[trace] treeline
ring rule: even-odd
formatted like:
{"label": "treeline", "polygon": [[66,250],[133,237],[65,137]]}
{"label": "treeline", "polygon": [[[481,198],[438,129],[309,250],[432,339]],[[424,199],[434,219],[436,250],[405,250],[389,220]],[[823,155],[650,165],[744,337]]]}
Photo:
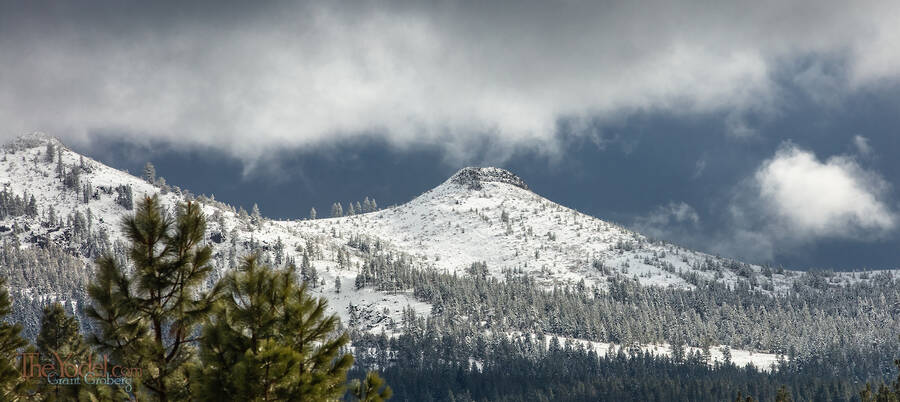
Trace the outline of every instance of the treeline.
{"label": "treeline", "polygon": [[[415,297],[433,305],[432,317],[448,326],[467,328],[469,334],[485,331],[505,332],[544,333],[596,341],[624,344],[670,343],[701,347],[718,344],[785,355],[791,361],[808,361],[831,347],[850,349],[893,342],[900,333],[900,312],[895,309],[900,303],[900,282],[886,273],[874,280],[839,286],[820,287],[817,281],[798,281],[787,294],[776,296],[744,287],[732,288],[722,283],[711,281],[697,282],[697,289],[687,290],[645,286],[626,276],[612,276],[604,289],[582,283],[571,286],[557,286],[548,291],[528,274],[517,270],[506,270],[503,281],[487,274],[487,267],[482,263],[471,264],[466,276],[418,268],[407,258],[379,252],[368,256],[355,282],[357,287],[371,286],[380,291],[412,290]],[[366,243],[351,239],[358,249],[370,249]]]}
{"label": "treeline", "polygon": [[[348,201],[346,211],[340,202],[333,203],[331,207],[331,217],[335,217],[350,216],[358,214],[373,212],[378,211],[378,205],[374,198],[370,200],[368,196],[363,201],[349,202]],[[316,219],[316,213],[315,208],[312,208],[310,212],[310,219]]]}
{"label": "treeline", "polygon": [[[711,364],[703,352],[697,350],[680,355],[658,356],[634,346],[613,346],[609,353],[601,353],[588,343],[541,334],[514,335],[496,332],[468,333],[463,326],[448,326],[442,320],[418,316],[409,307],[404,313],[398,337],[351,331],[358,367],[350,372],[351,377],[364,367],[378,367],[396,392],[399,399],[415,401],[446,400],[549,400],[682,400],[711,401],[733,400],[739,394],[762,400],[773,400],[780,392],[794,400],[860,401],[863,384],[877,384],[898,374],[889,356],[899,356],[900,342],[886,342],[876,347],[849,350],[832,347],[809,361],[782,361],[770,372],[759,371],[754,366],[738,367],[729,359]],[[873,388],[872,394],[893,392],[891,386]]]}
{"label": "treeline", "polygon": [[[353,343],[368,352],[356,354],[360,365],[380,365],[384,377],[391,385],[400,400],[415,401],[628,401],[667,401],[671,400],[716,401],[734,400],[739,395],[762,401],[783,400],[860,401],[863,382],[829,371],[832,367],[825,361],[799,370],[783,367],[772,373],[760,372],[751,366],[739,367],[731,363],[709,365],[699,353],[688,354],[684,359],[655,356],[636,349],[621,348],[608,355],[602,355],[578,343],[523,337],[482,337],[475,341],[476,349],[460,352],[469,341],[446,329],[428,327],[419,332],[407,333],[395,338],[362,334],[356,336]],[[857,356],[857,361],[883,359],[879,350]],[[881,375],[872,378],[876,384],[882,381]],[[478,358],[465,357],[469,353],[479,354]],[[350,376],[361,375],[354,368]]]}
{"label": "treeline", "polygon": [[[407,256],[382,253],[373,240],[353,235],[348,244],[367,255],[354,284],[359,288],[370,286],[385,292],[411,292],[418,299],[432,304],[431,316],[422,319],[410,308],[394,329],[404,334],[396,338],[354,332],[353,344],[366,352],[356,355],[362,367],[380,367],[400,397],[415,400],[727,400],[739,393],[770,401],[781,387],[798,400],[858,400],[892,391],[889,386],[871,390],[870,394],[861,394],[860,384],[878,383],[898,374],[891,356],[900,356],[896,307],[900,301],[897,280],[889,275],[842,286],[829,286],[825,276],[812,274],[783,295],[775,296],[743,286],[732,288],[717,282],[697,281],[697,288],[691,291],[641,286],[637,281],[623,276],[612,277],[604,289],[584,285],[558,286],[549,291],[524,272],[507,270],[503,280],[494,279],[483,262],[469,265],[464,276],[418,267]],[[638,344],[669,342],[677,352],[685,344],[703,349],[720,344],[756,350],[766,350],[784,355],[772,374],[726,364],[710,365],[708,352],[657,358],[640,352]],[[607,358],[572,342],[560,347],[553,335],[621,344],[625,347]],[[536,334],[535,338],[510,334]]]}

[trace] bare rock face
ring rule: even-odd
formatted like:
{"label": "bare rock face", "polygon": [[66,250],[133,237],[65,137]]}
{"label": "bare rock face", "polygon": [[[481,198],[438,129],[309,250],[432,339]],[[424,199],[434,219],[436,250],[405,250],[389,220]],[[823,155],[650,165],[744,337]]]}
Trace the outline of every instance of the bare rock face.
{"label": "bare rock face", "polygon": [[496,182],[508,184],[527,190],[529,189],[525,182],[520,178],[514,174],[506,170],[493,167],[466,167],[457,172],[451,179],[451,182],[466,187],[471,190],[478,190],[482,189],[482,183],[487,182]]}

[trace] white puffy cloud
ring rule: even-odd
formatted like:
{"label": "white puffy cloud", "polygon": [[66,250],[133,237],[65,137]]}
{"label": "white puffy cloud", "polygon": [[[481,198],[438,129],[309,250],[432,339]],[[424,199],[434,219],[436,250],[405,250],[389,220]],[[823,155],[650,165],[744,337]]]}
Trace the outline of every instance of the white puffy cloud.
{"label": "white puffy cloud", "polygon": [[[39,129],[69,139],[86,139],[99,132],[138,140],[153,138],[180,144],[214,146],[249,160],[274,147],[313,145],[376,135],[399,147],[419,142],[447,144],[447,149],[460,154],[488,135],[498,147],[533,147],[552,150],[557,119],[616,116],[642,110],[687,113],[727,112],[723,128],[734,136],[752,136],[756,132],[743,116],[769,113],[779,107],[778,86],[770,76],[781,59],[823,54],[844,60],[854,88],[897,77],[900,65],[894,47],[898,31],[896,2],[761,2],[749,8],[741,2],[573,2],[456,2],[452,3],[402,2],[241,3],[216,2],[169,6],[161,2],[88,2],[75,5],[0,5],[0,121],[7,136]],[[818,69],[799,80],[809,85],[827,81]]]}
{"label": "white puffy cloud", "polygon": [[852,159],[842,156],[833,157],[824,162],[818,160],[814,154],[790,145],[781,148],[773,158],[764,162],[754,176],[759,191],[758,195],[764,209],[786,230],[801,236],[817,236],[853,237],[863,233],[876,233],[892,230],[896,224],[896,216],[883,199],[888,184],[877,174],[864,170]]}
{"label": "white puffy cloud", "polygon": [[719,214],[714,207],[705,212],[715,215],[702,226],[696,209],[683,202],[673,202],[657,208],[650,213],[634,220],[632,227],[648,235],[754,262],[768,262],[780,255],[800,253],[805,247],[823,239],[849,239],[857,241],[869,241],[883,239],[896,229],[898,222],[897,213],[888,201],[889,184],[877,173],[865,169],[849,156],[835,156],[822,161],[812,152],[787,142],[771,158],[764,160],[752,174],[732,189],[730,198]]}
{"label": "white puffy cloud", "polygon": [[848,239],[858,241],[870,241],[884,238],[896,229],[898,217],[888,200],[889,184],[877,173],[865,169],[849,156],[835,156],[823,161],[812,152],[787,142],[771,158],[763,161],[752,176],[736,187],[724,220],[725,226],[716,233],[716,239],[707,241],[716,252],[761,262],[771,261],[776,255],[798,253],[803,247],[824,239]]}

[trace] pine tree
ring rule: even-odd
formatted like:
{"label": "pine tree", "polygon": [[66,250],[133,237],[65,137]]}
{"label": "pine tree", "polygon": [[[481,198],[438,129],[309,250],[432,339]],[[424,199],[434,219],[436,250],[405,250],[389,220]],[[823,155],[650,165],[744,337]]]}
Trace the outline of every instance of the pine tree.
{"label": "pine tree", "polygon": [[61,356],[66,356],[71,354],[79,357],[89,350],[80,332],[80,327],[78,322],[75,317],[67,314],[62,304],[57,302],[45,307],[41,321],[41,328],[36,340],[36,344],[39,353],[43,356],[51,356],[54,354]]}
{"label": "pine tree", "polygon": [[306,286],[302,285],[293,295],[292,302],[285,306],[285,316],[290,318],[282,331],[290,337],[290,346],[302,356],[300,364],[298,385],[293,393],[307,397],[300,400],[320,400],[336,398],[343,394],[346,374],[354,361],[351,354],[344,354],[340,351],[349,341],[348,335],[344,333],[336,337],[334,335],[339,326],[339,321],[336,315],[325,316],[328,301],[324,298],[314,298],[308,294]]}
{"label": "pine tree", "polygon": [[309,216],[311,220],[315,220],[317,216],[317,212],[315,208],[313,206],[310,211]]}
{"label": "pine tree", "polygon": [[54,161],[56,152],[55,146],[53,142],[52,141],[48,141],[46,146],[45,159],[46,162],[51,163]]}
{"label": "pine tree", "polygon": [[383,379],[375,371],[369,371],[363,383],[358,380],[354,380],[350,387],[350,392],[358,401],[367,402],[382,402],[391,398],[393,393],[390,387],[386,385]]}
{"label": "pine tree", "polygon": [[732,357],[732,353],[730,347],[727,346],[727,345],[722,348],[723,360],[723,364],[727,366],[729,366],[733,364]]}
{"label": "pine tree", "polygon": [[62,160],[62,152],[60,149],[57,153],[56,151],[57,159],[57,163],[56,170],[57,176],[61,179],[63,178],[64,174],[64,166]]}
{"label": "pine tree", "polygon": [[[69,359],[74,362],[83,362],[89,351],[88,347],[81,334],[79,324],[75,317],[67,314],[60,303],[55,303],[45,307],[41,321],[41,328],[36,340],[37,351],[41,363],[52,363],[60,359],[64,360]],[[78,400],[80,394],[85,397],[89,391],[82,385],[72,384],[63,386],[50,384],[46,381],[40,381],[37,385],[36,393],[43,401],[66,400]]]}
{"label": "pine tree", "polygon": [[776,402],[792,402],[792,397],[790,391],[785,387],[787,386],[782,385],[778,390],[776,396]]}
{"label": "pine tree", "polygon": [[0,276],[0,400],[11,401],[17,400],[26,394],[28,384],[22,380],[21,373],[17,370],[16,357],[20,349],[28,344],[20,335],[22,328],[21,324],[10,324],[3,320],[12,312],[12,304],[6,286],[6,278]]}
{"label": "pine tree", "polygon": [[685,357],[685,350],[683,342],[679,339],[676,340],[671,343],[671,354],[673,361],[678,362],[682,362]]}
{"label": "pine tree", "polygon": [[342,394],[347,372],[353,361],[352,356],[339,351],[349,340],[346,334],[333,336],[338,324],[336,316],[325,316],[326,299],[313,299],[307,292],[305,285],[299,287],[292,269],[274,269],[258,265],[256,255],[246,259],[239,269],[231,272],[223,279],[225,295],[217,305],[204,329],[204,335],[201,341],[201,363],[195,377],[198,383],[194,395],[201,400],[294,400],[299,401],[335,399]]}
{"label": "pine tree", "polygon": [[260,225],[262,220],[261,215],[260,209],[256,203],[254,203],[252,208],[251,211],[251,222],[255,225]]}
{"label": "pine tree", "polygon": [[308,252],[304,252],[301,262],[301,280],[315,288],[319,278],[317,271],[311,264],[309,254]]}
{"label": "pine tree", "polygon": [[117,191],[116,202],[119,206],[120,205],[129,211],[133,209],[133,190],[131,185],[120,185],[115,188],[116,193]]}
{"label": "pine tree", "polygon": [[90,182],[89,182],[85,184],[84,183],[82,191],[84,193],[82,194],[83,202],[86,204],[88,204],[93,194],[93,190]]}
{"label": "pine tree", "polygon": [[143,177],[148,183],[152,184],[156,184],[156,172],[155,168],[153,164],[149,162],[147,162],[144,168],[143,173]]}
{"label": "pine tree", "polygon": [[51,204],[48,210],[47,221],[48,226],[55,226],[57,223],[57,217],[55,209]]}
{"label": "pine tree", "polygon": [[108,255],[98,259],[96,277],[87,290],[94,303],[85,310],[100,329],[90,339],[102,352],[107,352],[112,361],[124,367],[141,367],[143,371],[142,385],[153,398],[162,401],[183,399],[187,393],[186,366],[194,353],[191,344],[195,339],[198,324],[209,313],[219,286],[202,293],[200,288],[213,268],[210,264],[211,248],[199,245],[204,237],[206,222],[198,204],[189,202],[179,205],[174,219],[164,213],[158,197],[145,197],[139,204],[136,213],[123,219],[122,228],[130,241],[129,256],[134,268],[127,271],[114,256]]}
{"label": "pine tree", "polygon": [[25,213],[28,217],[34,218],[38,215],[38,211],[36,202],[36,198],[32,195],[31,195],[27,205],[26,204]]}

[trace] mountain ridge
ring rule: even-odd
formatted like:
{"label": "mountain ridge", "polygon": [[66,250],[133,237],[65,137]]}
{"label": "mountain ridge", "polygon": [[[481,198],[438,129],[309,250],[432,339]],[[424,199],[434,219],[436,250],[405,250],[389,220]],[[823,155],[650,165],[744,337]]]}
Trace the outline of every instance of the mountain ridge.
{"label": "mountain ridge", "polygon": [[[118,222],[141,196],[158,195],[170,211],[176,203],[190,200],[200,203],[208,219],[206,243],[213,247],[214,280],[236,265],[243,254],[260,253],[262,262],[273,265],[302,265],[314,284],[312,292],[329,300],[330,308],[351,329],[375,333],[398,334],[408,310],[424,317],[448,313],[434,310],[436,301],[414,289],[369,284],[380,280],[373,264],[400,264],[404,270],[500,283],[523,280],[545,293],[577,288],[597,296],[627,283],[660,291],[691,292],[715,286],[772,298],[792,291],[797,285],[820,279],[804,273],[741,263],[653,240],[628,229],[559,205],[531,191],[523,179],[508,171],[489,167],[465,167],[437,186],[401,205],[361,214],[311,220],[272,220],[158,181],[152,183],[72,151],[54,138],[38,133],[17,139],[3,147],[3,158],[0,162],[0,200],[16,207],[0,209],[0,232],[6,245],[24,257],[17,262],[0,266],[0,271],[12,278],[19,303],[32,303],[35,307],[21,310],[19,321],[34,323],[40,306],[51,300],[71,301],[70,308],[77,313],[86,301],[83,290],[91,275],[93,259],[104,253],[118,253],[126,247]],[[877,280],[879,271],[865,274],[839,273],[826,278],[828,286],[848,286],[854,283]],[[765,368],[776,355],[759,350],[741,355]],[[68,256],[65,264],[28,263],[49,258],[47,254]],[[669,346],[646,346],[662,354]]]}

